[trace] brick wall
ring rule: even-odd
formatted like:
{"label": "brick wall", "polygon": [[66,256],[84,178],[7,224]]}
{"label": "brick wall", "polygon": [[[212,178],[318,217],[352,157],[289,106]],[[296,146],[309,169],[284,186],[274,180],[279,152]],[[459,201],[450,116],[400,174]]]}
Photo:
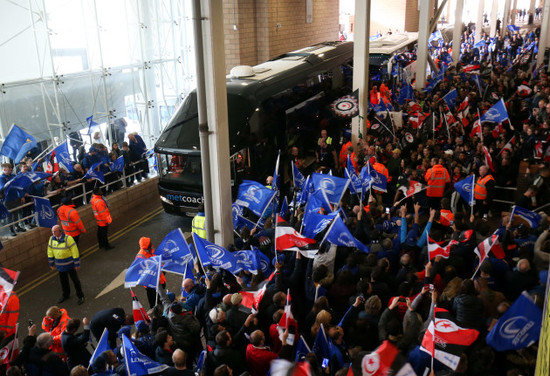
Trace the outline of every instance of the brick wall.
{"label": "brick wall", "polygon": [[[0,264],[9,269],[21,271],[18,287],[20,288],[49,271],[47,257],[47,244],[51,234],[51,230],[47,228],[36,228],[14,238],[2,242],[4,248],[0,252]],[[152,178],[140,184],[111,194],[108,197],[113,222],[108,230],[110,236],[147,214],[160,208],[161,204],[158,192],[158,178]],[[97,227],[90,205],[78,208],[79,214],[88,232],[81,236],[79,247],[81,255],[97,247],[97,239],[96,235]]]}
{"label": "brick wall", "polygon": [[418,19],[419,13],[417,9],[418,1],[416,0],[389,0],[385,1],[371,1],[371,16],[370,35],[374,35],[378,30],[384,35],[390,28],[394,33],[397,29],[401,32],[406,31],[418,31]]}

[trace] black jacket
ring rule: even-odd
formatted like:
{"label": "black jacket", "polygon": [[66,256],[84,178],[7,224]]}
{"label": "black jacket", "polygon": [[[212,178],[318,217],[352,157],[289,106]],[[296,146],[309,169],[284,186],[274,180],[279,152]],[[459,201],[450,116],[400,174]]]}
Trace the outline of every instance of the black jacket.
{"label": "black jacket", "polygon": [[121,308],[112,308],[95,313],[90,322],[90,331],[98,342],[105,328],[109,331],[109,343],[112,349],[116,347],[117,332],[123,325],[125,317],[125,311]]}
{"label": "black jacket", "polygon": [[68,357],[67,362],[70,369],[78,365],[83,365],[86,367],[88,366],[91,355],[86,346],[90,338],[90,329],[85,329],[82,333],[78,334],[70,334],[65,331],[62,333],[61,340],[63,349],[67,354]]}

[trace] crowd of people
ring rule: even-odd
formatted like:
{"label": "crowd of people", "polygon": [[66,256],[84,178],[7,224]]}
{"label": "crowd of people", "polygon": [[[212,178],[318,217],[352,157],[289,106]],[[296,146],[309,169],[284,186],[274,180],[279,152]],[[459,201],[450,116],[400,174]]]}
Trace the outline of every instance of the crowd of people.
{"label": "crowd of people", "polygon": [[[128,374],[121,343],[129,337],[137,350],[160,366],[157,373],[169,375],[234,375],[324,375],[371,374],[385,366],[396,372],[408,362],[418,376],[432,370],[438,375],[518,375],[534,373],[538,346],[536,342],[519,349],[499,351],[488,344],[487,335],[525,291],[533,303],[543,309],[550,257],[548,214],[550,199],[550,171],[546,154],[549,139],[550,85],[545,66],[534,66],[538,30],[491,40],[493,51],[470,45],[471,30],[465,30],[460,63],[446,68],[450,50],[433,45],[432,52],[444,74],[428,91],[414,91],[414,98],[401,95],[409,83],[404,80],[391,89],[385,84],[368,95],[372,106],[385,99],[402,117],[398,128],[386,111],[369,114],[366,135],[355,145],[334,128],[321,131],[314,155],[294,145],[285,156],[306,177],[315,172],[344,176],[351,163],[355,175],[368,166],[387,178],[386,192],[371,188],[363,195],[346,193],[338,206],[348,231],[369,251],[323,241],[323,230],[312,239],[321,244],[314,257],[310,252],[276,250],[277,233],[272,219],[279,209],[268,211],[262,228],[242,226],[231,251],[247,250],[255,247],[271,262],[255,272],[242,271],[235,275],[223,269],[195,267],[195,276],[183,280],[181,295],[164,291],[162,277],[158,291],[148,287],[149,319],[134,320],[121,308],[110,308],[95,314],[91,319],[71,319],[65,309],[55,306],[49,308],[41,326],[46,332],[36,336],[37,326],[31,325],[21,352],[10,364],[8,375],[47,375]],[[445,309],[452,325],[479,333],[452,367],[422,350],[424,338],[435,315]],[[299,189],[292,183],[280,185],[279,201],[289,200],[291,209],[280,213],[297,235],[302,229],[306,202],[298,201]],[[86,346],[91,333],[97,342],[108,327],[110,348],[94,358],[88,369],[91,353]],[[536,227],[511,215],[512,204],[544,214]],[[509,118],[498,123],[478,120],[503,98]],[[456,194],[455,184],[473,175],[474,206]],[[106,154],[103,147],[95,145],[80,161],[86,169]],[[452,241],[449,254],[430,257],[428,243]],[[151,258],[154,248],[150,238],[142,237],[137,258]],[[484,256],[474,251],[489,238],[500,247]],[[204,238],[204,221],[196,221],[193,230]],[[452,106],[445,97],[456,88],[457,96]],[[254,224],[260,219],[245,210],[244,214]],[[368,355],[376,351],[384,351],[384,360]],[[275,189],[272,176],[267,179],[269,187]],[[247,300],[250,294],[256,297],[253,305]]]}

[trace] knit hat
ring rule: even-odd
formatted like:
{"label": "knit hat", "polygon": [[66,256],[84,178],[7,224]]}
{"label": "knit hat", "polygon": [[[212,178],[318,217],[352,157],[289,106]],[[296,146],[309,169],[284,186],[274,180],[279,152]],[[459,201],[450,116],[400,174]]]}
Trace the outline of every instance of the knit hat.
{"label": "knit hat", "polygon": [[141,237],[139,240],[139,245],[141,249],[147,249],[150,247],[151,243],[151,239],[147,237]]}
{"label": "knit hat", "polygon": [[123,338],[122,337],[123,334],[130,338],[131,334],[131,327],[129,326],[124,326],[118,330],[117,334],[119,338]]}
{"label": "knit hat", "polygon": [[105,370],[107,363],[105,358],[103,355],[99,355],[94,361],[92,365],[93,370],[96,372],[100,372]]}
{"label": "knit hat", "polygon": [[170,300],[168,301],[173,302],[175,299],[175,293],[170,291],[168,291],[167,293],[166,291],[166,297]]}
{"label": "knit hat", "polygon": [[242,295],[239,293],[233,293],[231,297],[231,304],[233,305],[237,305],[241,303],[242,301]]}
{"label": "knit hat", "polygon": [[138,332],[146,332],[149,327],[147,323],[143,320],[138,320],[135,324],[135,326]]}

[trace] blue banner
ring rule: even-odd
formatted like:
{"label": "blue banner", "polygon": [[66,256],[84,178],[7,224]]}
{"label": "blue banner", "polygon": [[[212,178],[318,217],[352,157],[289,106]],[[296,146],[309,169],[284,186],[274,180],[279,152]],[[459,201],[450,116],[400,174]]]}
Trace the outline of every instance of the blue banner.
{"label": "blue banner", "polygon": [[528,222],[529,226],[534,229],[538,227],[542,218],[538,213],[529,210],[519,206],[514,205],[512,208],[512,218],[514,214],[515,215],[518,216]]}
{"label": "blue banner", "polygon": [[107,328],[105,328],[89,361],[89,365],[92,365],[96,358],[104,352],[104,351],[111,350],[108,340],[109,332]]}
{"label": "blue banner", "polygon": [[104,175],[102,171],[100,171],[99,166],[103,163],[101,162],[97,162],[89,168],[84,177],[90,179],[94,179],[99,181],[103,184],[105,184],[105,180]]}
{"label": "blue banner", "polygon": [[236,260],[236,266],[233,273],[237,273],[243,270],[247,271],[253,274],[257,274],[259,269],[261,269],[261,264],[260,266],[259,261],[257,258],[257,252],[250,250],[243,250],[241,251],[233,252],[232,254]]}
{"label": "blue banner", "polygon": [[454,188],[467,203],[471,206],[473,206],[475,202],[474,197],[475,175],[471,175],[471,176],[461,180],[454,184]]}
{"label": "blue banner", "polygon": [[312,351],[316,356],[319,362],[322,363],[324,359],[331,359],[330,354],[329,343],[325,333],[323,325],[321,323],[321,327],[318,332],[313,345]]}
{"label": "blue banner", "polygon": [[271,271],[272,267],[270,258],[258,249],[254,247],[252,247],[253,251],[257,252],[256,253],[256,258],[259,264],[259,267],[265,276],[267,276],[271,275]]}
{"label": "blue banner", "polygon": [[452,110],[455,108],[458,94],[457,95],[457,90],[453,88],[452,90],[448,92],[444,97],[443,95],[443,99],[446,103],[448,107]]}
{"label": "blue banner", "polygon": [[235,270],[236,264],[236,259],[229,251],[222,247],[199,237],[194,233],[192,234],[197,254],[203,266],[207,266],[210,265],[215,268],[220,268],[232,272]]}
{"label": "blue banner", "polygon": [[415,100],[414,91],[414,90],[411,85],[407,83],[403,79],[403,84],[400,90],[398,100],[399,104],[404,105],[407,100]]}
{"label": "blue banner", "polygon": [[270,203],[276,193],[275,191],[268,188],[255,181],[244,180],[240,185],[238,195],[235,203],[244,208],[245,207],[252,211],[255,214],[260,217],[263,215],[265,209]]}
{"label": "blue banner", "polygon": [[4,191],[7,196],[9,191],[13,189],[21,191],[26,191],[31,185],[40,180],[48,178],[52,176],[51,174],[43,172],[28,172],[24,173],[20,173],[10,180],[4,185]]}
{"label": "blue banner", "polygon": [[518,32],[520,29],[520,27],[516,25],[507,25],[508,30],[513,33],[516,32]]}
{"label": "blue banner", "polygon": [[430,42],[435,41],[442,39],[443,39],[442,34],[440,30],[436,30],[436,31],[430,34],[428,41],[428,43],[432,43]]}
{"label": "blue banner", "polygon": [[52,228],[53,226],[57,225],[57,217],[51,205],[50,201],[46,198],[34,197],[35,210],[37,218],[37,222],[40,227]]}
{"label": "blue banner", "polygon": [[292,166],[293,180],[294,186],[299,189],[302,189],[306,179],[305,178],[298,168],[294,162],[291,162]]}
{"label": "blue banner", "polygon": [[312,176],[313,185],[315,190],[322,190],[326,195],[330,203],[338,205],[348,186],[350,182],[349,179],[342,178],[324,174],[313,173]]}
{"label": "blue banner", "polygon": [[480,120],[481,122],[488,121],[498,123],[500,123],[507,119],[508,119],[508,114],[502,97],[499,101],[483,114],[481,115]]}
{"label": "blue banner", "polygon": [[122,173],[125,165],[124,158],[121,154],[121,156],[111,163],[111,170],[113,171],[117,171]]}
{"label": "blue banner", "polygon": [[387,191],[387,180],[386,176],[378,172],[374,168],[370,167],[370,162],[367,166],[363,167],[360,174],[360,178],[363,185],[364,190],[370,189],[371,187],[377,190],[385,192]]}
{"label": "blue banner", "polygon": [[91,131],[92,127],[94,127],[98,125],[98,123],[94,122],[93,119],[93,115],[92,115],[88,117],[87,116],[86,121],[88,125],[88,130],[87,134],[90,135],[91,135]]}
{"label": "blue banner", "polygon": [[300,337],[296,350],[296,355],[295,362],[304,361],[306,356],[311,352],[311,350],[305,341],[302,335]]}
{"label": "blue banner", "polygon": [[306,203],[313,188],[312,179],[311,181],[310,176],[308,176],[304,184],[301,189],[298,193],[296,197],[296,200],[298,205],[302,205]]}
{"label": "blue banner", "polygon": [[65,142],[55,148],[53,152],[54,153],[56,158],[59,165],[59,166],[64,168],[71,173],[74,172],[73,163],[73,161],[72,161],[69,153],[67,141],[65,141]]}
{"label": "blue banner", "polygon": [[178,274],[184,276],[184,278],[188,278],[195,279],[193,274],[194,264],[194,260],[192,254],[187,254],[187,255],[177,260],[168,261],[162,265],[161,270],[172,273]]}
{"label": "blue banner", "polygon": [[304,218],[310,214],[319,212],[322,208],[328,213],[332,212],[331,206],[323,190],[318,190],[311,194],[305,207],[304,214]]}
{"label": "blue banner", "polygon": [[155,374],[163,371],[170,366],[163,364],[154,361],[142,354],[123,333],[122,338],[123,343],[122,347],[127,376],[137,376]]}
{"label": "blue banner", "polygon": [[505,313],[498,321],[491,331],[488,334],[486,338],[487,344],[499,351],[518,350],[526,347],[539,339],[542,322],[542,311],[524,292]]}
{"label": "blue banner", "polygon": [[185,240],[183,233],[180,228],[176,228],[178,229],[173,230],[166,236],[155,250],[153,254],[156,255],[161,255],[163,261],[177,261],[181,259],[187,255],[191,254],[188,246]]}
{"label": "blue banner", "polygon": [[160,256],[154,256],[147,259],[136,258],[127,270],[125,276],[125,288],[130,288],[139,285],[156,289],[158,284],[159,279],[160,263],[161,263]]}
{"label": "blue banner", "polygon": [[303,221],[303,235],[308,238],[313,239],[317,234],[321,232],[339,215],[339,211],[337,211],[326,215],[312,212],[304,214]]}
{"label": "blue banner", "polygon": [[332,244],[347,247],[354,247],[365,253],[369,253],[370,251],[369,247],[368,247],[355,238],[351,233],[340,217],[339,216],[335,218],[333,223],[329,229],[325,237],[325,240]]}
{"label": "blue banner", "polygon": [[27,154],[28,151],[37,146],[37,142],[35,138],[31,135],[18,126],[13,124],[0,149],[0,154],[8,157],[14,160],[15,163],[19,163],[23,157]]}

